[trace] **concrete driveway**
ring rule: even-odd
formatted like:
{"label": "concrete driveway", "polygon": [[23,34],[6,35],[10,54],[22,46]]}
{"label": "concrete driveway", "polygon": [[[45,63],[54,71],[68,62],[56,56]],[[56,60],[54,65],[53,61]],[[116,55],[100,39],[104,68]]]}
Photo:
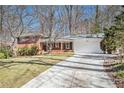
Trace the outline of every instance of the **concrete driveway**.
{"label": "concrete driveway", "polygon": [[79,54],[69,58],[68,59],[57,64],[46,71],[40,74],[40,75],[33,79],[23,86],[21,87],[24,88],[80,88],[112,88],[117,87],[114,84],[104,71],[103,65],[104,59],[105,57],[105,59],[112,56],[100,54]]}

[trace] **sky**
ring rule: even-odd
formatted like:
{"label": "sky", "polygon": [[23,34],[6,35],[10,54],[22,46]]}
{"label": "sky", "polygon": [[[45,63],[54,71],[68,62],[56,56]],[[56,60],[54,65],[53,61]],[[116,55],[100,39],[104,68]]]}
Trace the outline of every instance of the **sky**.
{"label": "sky", "polygon": [[[81,5],[83,6],[82,10],[85,14],[87,17],[91,17],[95,12],[95,5]],[[34,6],[30,5],[27,7],[28,12],[32,12],[32,7]],[[63,5],[63,7],[64,7],[64,6]]]}
{"label": "sky", "polygon": [[[83,12],[87,15],[92,15],[95,11],[95,5],[82,5],[84,10],[86,10]],[[28,11],[31,12],[32,12],[32,5],[29,5],[27,8]]]}
{"label": "sky", "polygon": [[[84,13],[85,15],[81,18],[83,19],[85,19],[83,20],[90,18],[91,16],[92,18],[95,12],[95,6],[93,5],[83,5],[82,8],[83,6],[82,10]],[[34,23],[32,27],[35,28],[34,32],[35,30],[36,32],[39,28],[38,29],[39,26],[38,20],[37,22],[36,20],[34,21],[35,25]],[[33,12],[33,7],[32,9],[33,6],[32,5],[28,5],[27,10],[30,14],[31,13]],[[64,6],[63,5],[63,7],[64,7]],[[37,28],[37,29],[36,29],[36,28]]]}

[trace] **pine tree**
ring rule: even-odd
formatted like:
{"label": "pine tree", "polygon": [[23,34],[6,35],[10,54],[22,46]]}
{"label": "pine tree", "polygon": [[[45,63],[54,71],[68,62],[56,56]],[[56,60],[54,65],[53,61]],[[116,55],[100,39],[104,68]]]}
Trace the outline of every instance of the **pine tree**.
{"label": "pine tree", "polygon": [[102,39],[100,46],[101,44],[101,48],[104,52],[105,54],[106,52],[110,54],[114,51],[115,51],[117,46],[116,47],[115,33],[115,28],[113,25],[112,27],[107,29],[108,28],[103,29],[105,30],[105,36],[103,40]]}
{"label": "pine tree", "polygon": [[121,9],[120,14],[118,14],[115,18],[113,26],[112,26],[109,28],[104,30],[105,32],[105,36],[103,40],[101,42],[101,49],[104,51],[109,50],[106,52],[110,52],[111,54],[111,52],[117,50],[115,49],[120,48],[122,54],[124,51],[124,6],[122,6]]}
{"label": "pine tree", "polygon": [[119,53],[121,58],[120,59],[121,63],[122,62],[124,50],[124,6],[122,6],[122,8],[121,13],[117,16],[115,17],[115,21],[114,19],[116,30],[115,28],[116,32],[116,37],[115,35],[117,47],[119,48],[120,53]]}

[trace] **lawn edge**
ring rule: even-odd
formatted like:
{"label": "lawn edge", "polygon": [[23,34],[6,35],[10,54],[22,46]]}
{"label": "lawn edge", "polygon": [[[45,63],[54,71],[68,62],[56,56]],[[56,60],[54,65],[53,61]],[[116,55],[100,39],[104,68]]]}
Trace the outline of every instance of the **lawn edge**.
{"label": "lawn edge", "polygon": [[115,72],[113,68],[113,64],[115,63],[114,60],[108,59],[103,63],[103,66],[105,70],[105,71],[112,81],[113,83],[114,81],[114,85],[115,84],[117,88],[124,88],[124,80],[122,78],[118,78],[113,75],[114,71]]}

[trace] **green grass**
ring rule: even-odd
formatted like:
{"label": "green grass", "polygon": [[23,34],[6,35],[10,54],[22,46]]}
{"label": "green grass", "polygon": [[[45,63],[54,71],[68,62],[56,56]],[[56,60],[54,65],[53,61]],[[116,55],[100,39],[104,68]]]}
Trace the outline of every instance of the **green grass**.
{"label": "green grass", "polygon": [[114,66],[114,69],[117,71],[112,74],[118,78],[124,78],[124,63],[120,63],[122,64],[118,64]]}
{"label": "green grass", "polygon": [[60,54],[56,55],[43,55],[28,57],[22,57],[6,59],[1,59],[0,62],[0,87],[4,88],[4,87],[8,88],[9,86],[9,88],[14,87],[20,87],[38,75],[42,72],[43,72],[55,64],[65,59],[73,54],[74,53],[69,52],[69,53]]}
{"label": "green grass", "polygon": [[114,76],[118,77],[119,78],[124,78],[124,71],[120,71],[122,70],[119,71],[115,73],[114,72]]}

